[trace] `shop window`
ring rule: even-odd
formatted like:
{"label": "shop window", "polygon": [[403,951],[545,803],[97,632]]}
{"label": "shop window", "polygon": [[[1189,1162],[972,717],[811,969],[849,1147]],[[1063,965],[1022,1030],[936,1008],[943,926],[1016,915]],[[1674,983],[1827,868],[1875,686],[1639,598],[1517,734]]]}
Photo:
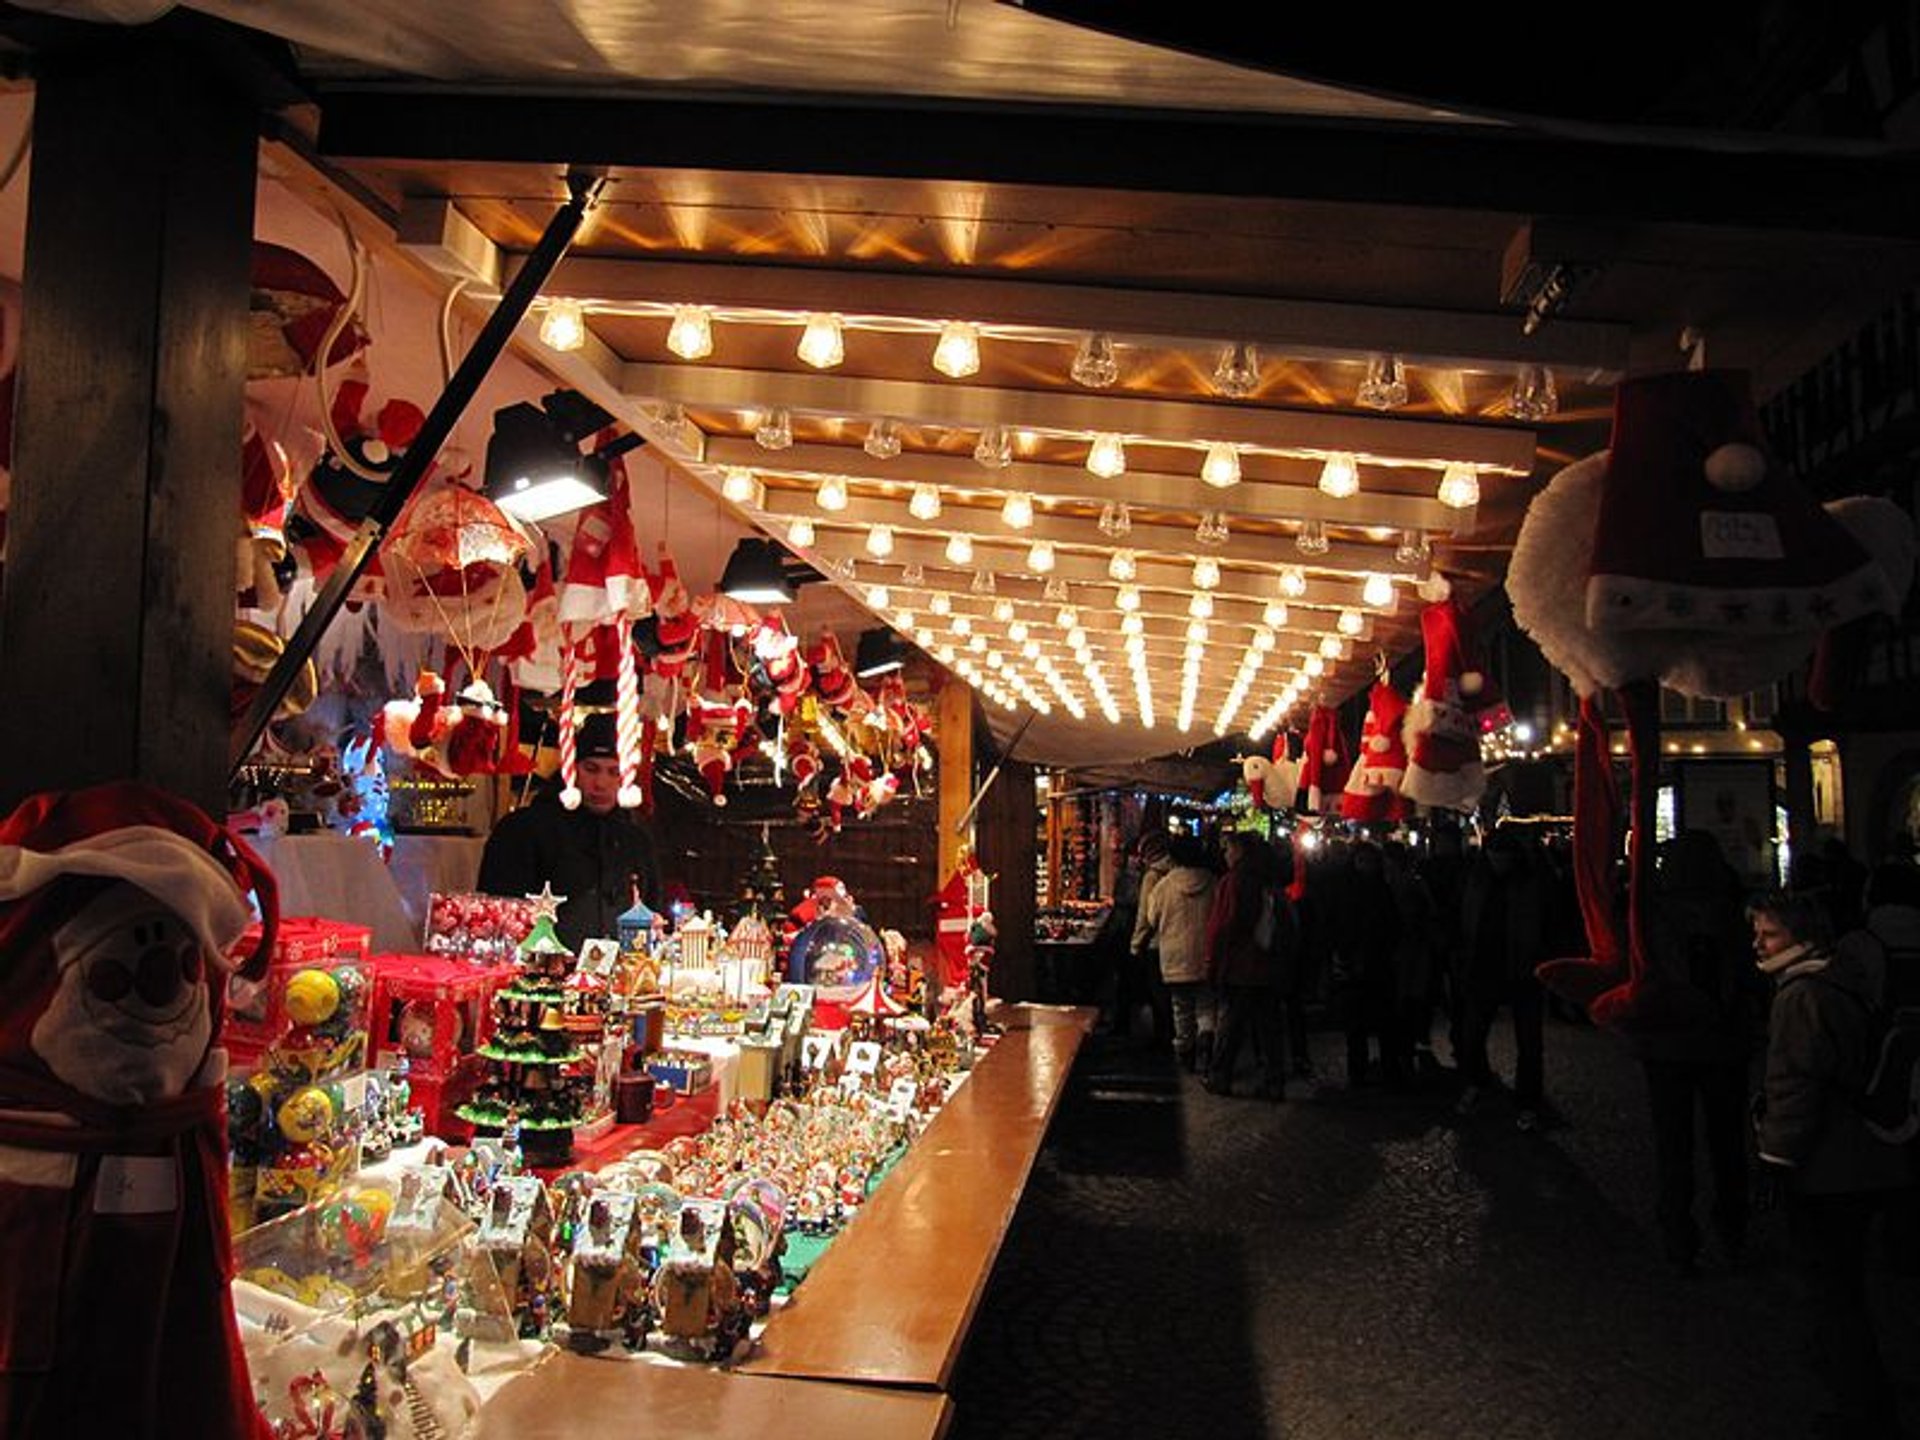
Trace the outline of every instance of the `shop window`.
{"label": "shop window", "polygon": [[1844,834],[1845,825],[1843,773],[1838,748],[1832,740],[1817,740],[1809,746],[1812,781],[1814,821],[1817,827],[1835,834]]}

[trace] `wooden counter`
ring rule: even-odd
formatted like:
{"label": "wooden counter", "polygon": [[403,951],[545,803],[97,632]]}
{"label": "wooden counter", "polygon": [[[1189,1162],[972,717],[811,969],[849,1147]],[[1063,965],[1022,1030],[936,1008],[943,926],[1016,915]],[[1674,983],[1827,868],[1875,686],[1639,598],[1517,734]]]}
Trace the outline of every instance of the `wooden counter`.
{"label": "wooden counter", "polygon": [[740,1369],[746,1374],[946,1389],[968,1327],[1079,1049],[1095,1015],[1089,1008],[1008,1006],[997,1015],[1008,1028],[765,1330],[755,1353]]}
{"label": "wooden counter", "polygon": [[705,1367],[672,1367],[585,1358],[556,1349],[530,1371],[504,1386],[482,1409],[480,1433],[483,1440],[626,1440],[634,1436],[709,1437],[885,1437],[889,1440],[938,1440],[950,1422],[951,1402],[943,1394],[743,1376]]}

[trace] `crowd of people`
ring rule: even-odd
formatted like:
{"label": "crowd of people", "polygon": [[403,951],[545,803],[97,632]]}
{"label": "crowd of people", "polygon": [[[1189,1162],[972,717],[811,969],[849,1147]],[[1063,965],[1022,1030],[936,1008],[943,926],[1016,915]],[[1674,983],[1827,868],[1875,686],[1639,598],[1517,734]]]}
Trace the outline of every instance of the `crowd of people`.
{"label": "crowd of people", "polygon": [[[1642,942],[1651,964],[1692,996],[1685,1019],[1628,1037],[1625,1047],[1644,1072],[1656,1167],[1655,1215],[1668,1261],[1681,1276],[1695,1274],[1710,1245],[1716,1263],[1743,1264],[1756,1205],[1779,1205],[1808,1320],[1807,1349],[1830,1399],[1828,1434],[1892,1435],[1897,1406],[1875,1339],[1867,1288],[1869,1238],[1882,1215],[1888,1256],[1909,1274],[1920,1272],[1920,1165],[1910,1119],[1920,1077],[1887,1068],[1905,1042],[1889,1026],[1920,1024],[1920,867],[1905,859],[1867,871],[1832,844],[1799,867],[1794,889],[1750,896],[1710,834],[1687,831],[1661,846]],[[1566,1123],[1544,1094],[1544,1021],[1555,1002],[1534,976],[1540,961],[1586,952],[1567,850],[1509,825],[1470,848],[1457,830],[1436,830],[1421,847],[1297,833],[1274,844],[1256,832],[1229,828],[1211,839],[1151,830],[1141,837],[1107,933],[1108,1021],[1125,1032],[1149,1012],[1154,1036],[1214,1094],[1231,1095],[1249,1068],[1253,1096],[1283,1101],[1289,1079],[1317,1082],[1307,1043],[1310,1016],[1324,1016],[1344,1034],[1344,1089],[1446,1089],[1463,1117],[1502,1085],[1489,1063],[1489,1035],[1504,1011],[1514,1033],[1513,1113],[1523,1131]],[[1696,1135],[1704,1138],[1711,1194],[1705,1228],[1696,1215]],[[1443,1024],[1447,1062],[1435,1049]]]}

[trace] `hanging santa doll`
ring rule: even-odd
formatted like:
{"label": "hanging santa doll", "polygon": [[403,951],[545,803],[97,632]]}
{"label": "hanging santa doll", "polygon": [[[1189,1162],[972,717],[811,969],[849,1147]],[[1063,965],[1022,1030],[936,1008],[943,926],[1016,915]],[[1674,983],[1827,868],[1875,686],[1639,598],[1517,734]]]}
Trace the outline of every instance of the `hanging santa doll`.
{"label": "hanging santa doll", "polygon": [[[1540,967],[1543,982],[1588,1006],[1595,1023],[1629,1031],[1692,1024],[1707,1003],[1678,970],[1664,970],[1646,935],[1659,755],[1659,686],[1702,697],[1735,697],[1770,683],[1802,662],[1827,628],[1875,611],[1898,614],[1911,578],[1914,530],[1904,513],[1887,501],[1848,499],[1822,507],[1767,453],[1744,374],[1706,371],[1647,377],[1623,383],[1617,391],[1611,448],[1562,470],[1531,504],[1517,540],[1507,581],[1516,619],[1582,695],[1575,776],[1575,874],[1590,954]],[[1632,763],[1627,924],[1622,934],[1611,898],[1611,860],[1617,841],[1603,693],[1611,689],[1626,716]]]}
{"label": "hanging santa doll", "polygon": [[228,1292],[231,1265],[226,1204],[224,1000],[231,949],[253,919],[250,891],[262,909],[261,939],[239,968],[254,979],[264,970],[278,920],[272,876],[246,846],[194,807],[147,785],[122,783],[30,799],[0,824],[0,1174],[0,1218],[12,1257],[0,1288],[0,1432],[9,1436],[143,1436],[161,1440],[266,1440],[268,1429],[256,1410]]}
{"label": "hanging santa doll", "polygon": [[[1482,734],[1499,725],[1505,710],[1475,643],[1470,619],[1449,592],[1424,608],[1421,619],[1426,666],[1421,686],[1405,718],[1407,761],[1400,790],[1407,800],[1436,808],[1472,811],[1486,787],[1479,749]],[[1446,582],[1438,577],[1427,593],[1446,592]]]}
{"label": "hanging santa doll", "polygon": [[1346,738],[1339,725],[1337,711],[1325,705],[1314,705],[1310,712],[1299,779],[1307,794],[1306,811],[1323,815],[1333,804],[1345,785],[1352,762]]}
{"label": "hanging santa doll", "polygon": [[1341,803],[1341,813],[1344,819],[1373,824],[1398,822],[1406,817],[1408,806],[1400,791],[1408,760],[1402,730],[1409,707],[1407,700],[1382,678],[1372,687],[1361,737],[1360,752],[1347,781]]}

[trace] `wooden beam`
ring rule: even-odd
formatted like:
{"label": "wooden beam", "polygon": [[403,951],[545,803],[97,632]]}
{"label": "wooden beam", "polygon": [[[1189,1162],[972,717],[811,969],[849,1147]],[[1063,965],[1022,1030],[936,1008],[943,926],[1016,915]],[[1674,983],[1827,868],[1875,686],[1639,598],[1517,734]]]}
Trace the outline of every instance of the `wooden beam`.
{"label": "wooden beam", "polygon": [[935,728],[938,798],[937,873],[934,878],[935,887],[944,885],[959,863],[961,851],[972,844],[972,836],[960,834],[957,829],[971,802],[975,776],[973,759],[974,699],[972,690],[958,676],[944,674],[935,698]]}
{"label": "wooden beam", "polygon": [[234,613],[233,546],[240,529],[240,466],[258,118],[253,104],[197,68],[189,51],[113,46],[105,54],[74,53],[49,66],[37,85],[8,561],[0,598],[0,744],[0,809],[36,789],[67,789],[118,778],[152,781],[220,815],[226,810],[226,754]]}
{"label": "wooden beam", "polygon": [[879,416],[973,431],[991,425],[1074,435],[1117,433],[1131,440],[1200,443],[1221,441],[1310,455],[1349,452],[1363,460],[1440,466],[1456,462],[1517,477],[1532,474],[1536,434],[1525,427],[1474,422],[1359,415],[1340,411],[1283,409],[1253,405],[1164,400],[1080,391],[1025,390],[946,382],[890,380],[846,375],[636,362],[623,367],[622,388],[636,398],[745,411],[774,407],[839,416]]}

